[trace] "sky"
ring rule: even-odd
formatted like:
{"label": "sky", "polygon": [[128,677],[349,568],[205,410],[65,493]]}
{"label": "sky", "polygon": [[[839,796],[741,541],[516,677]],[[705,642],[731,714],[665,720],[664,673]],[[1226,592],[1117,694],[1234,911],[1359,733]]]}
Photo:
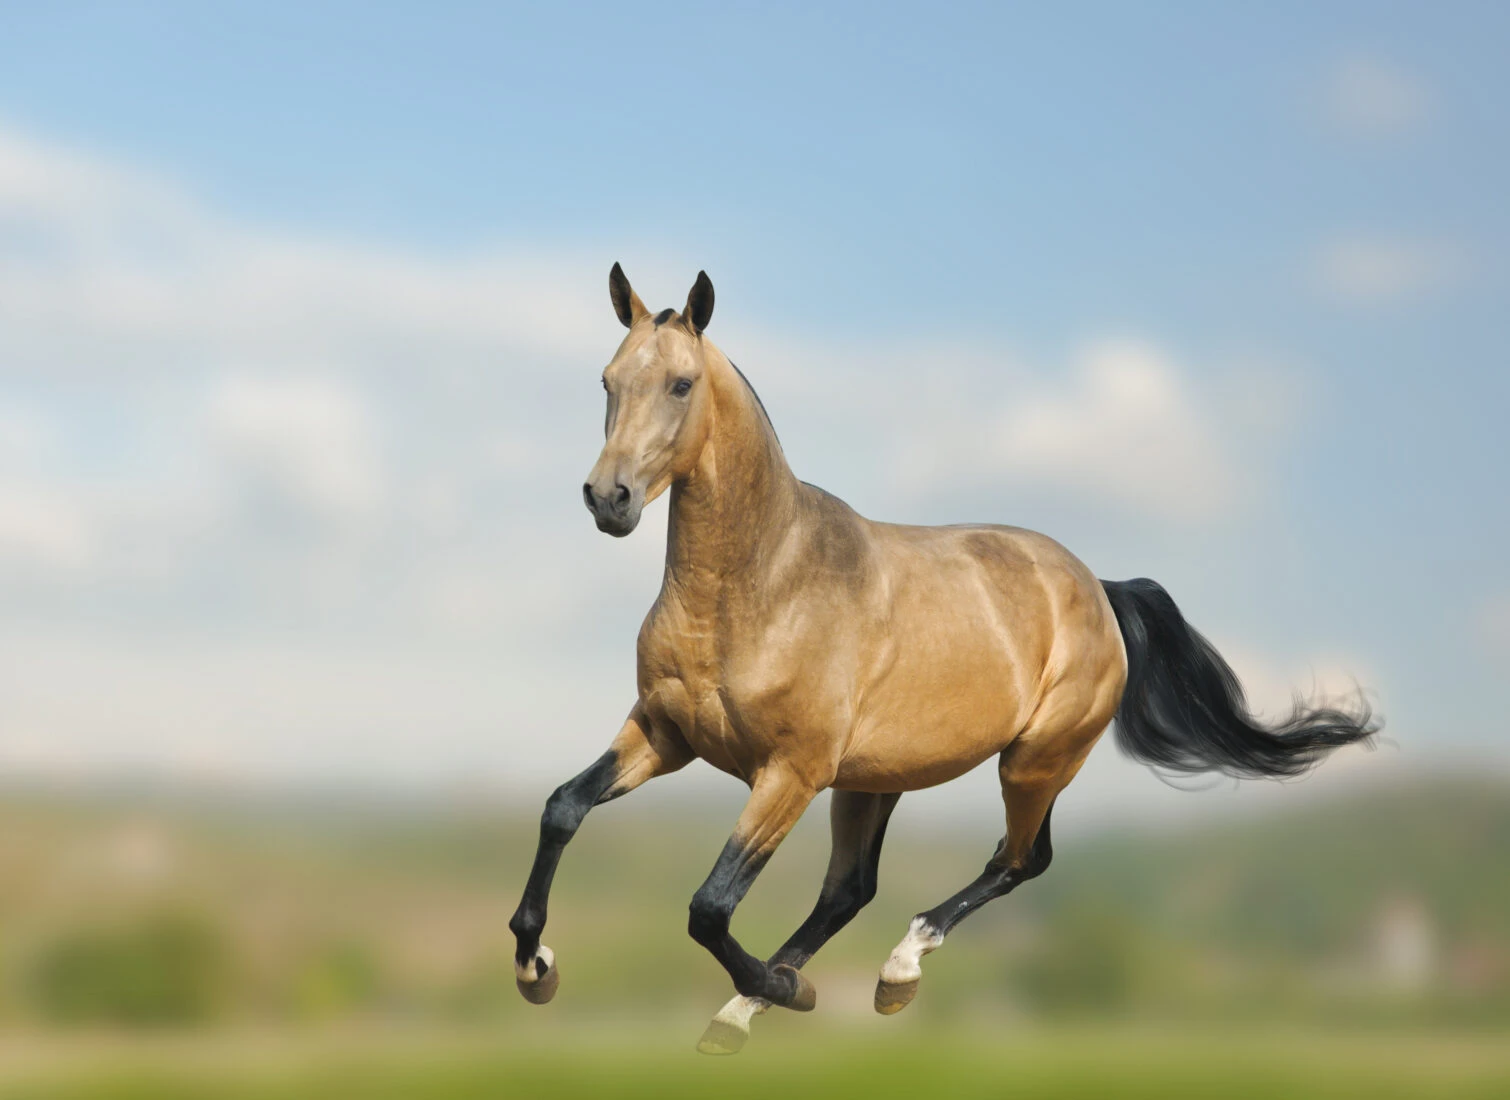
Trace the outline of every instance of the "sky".
{"label": "sky", "polygon": [[[1014,523],[1054,535],[1104,577],[1154,576],[1224,650],[1270,714],[1299,692],[1363,689],[1388,721],[1386,746],[1333,761],[1313,783],[1437,766],[1507,766],[1503,691],[1510,657],[1509,402],[1510,9],[1492,4],[1053,5],[688,5],[0,4],[0,669],[0,765],[17,774],[140,774],[429,790],[471,785],[530,803],[599,754],[634,699],[634,631],[659,586],[665,503],[622,543],[597,534],[578,489],[602,442],[600,372],[622,335],[605,293],[608,266],[620,260],[648,306],[679,306],[699,268],[714,279],[718,305],[708,333],[760,390],[795,470],[877,520]],[[1084,815],[1116,818],[1297,794],[1173,790],[1103,747],[1078,783]],[[699,773],[664,782],[728,795],[729,780]],[[995,777],[971,775],[965,806],[986,805]]]}

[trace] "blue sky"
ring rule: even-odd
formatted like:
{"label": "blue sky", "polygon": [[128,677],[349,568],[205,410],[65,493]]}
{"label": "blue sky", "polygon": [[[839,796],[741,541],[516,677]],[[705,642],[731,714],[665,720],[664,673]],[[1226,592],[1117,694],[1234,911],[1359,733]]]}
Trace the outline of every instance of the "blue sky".
{"label": "blue sky", "polygon": [[[11,486],[12,517],[0,509],[0,571],[21,705],[0,743],[15,759],[151,766],[197,753],[234,771],[437,779],[482,774],[529,785],[589,758],[627,704],[633,628],[657,584],[659,521],[624,546],[598,540],[573,493],[596,450],[597,372],[618,339],[602,283],[617,258],[651,305],[678,304],[700,266],[719,289],[712,335],[761,389],[797,470],[879,519],[1018,522],[1056,535],[1105,576],[1152,575],[1278,700],[1286,684],[1367,682],[1409,762],[1442,750],[1504,756],[1503,686],[1510,655],[1507,374],[1510,16],[1502,5],[866,5],[554,6],[73,4],[0,8],[0,292],[0,489]],[[525,768],[502,712],[562,733]],[[100,675],[95,710],[71,696],[68,668]],[[172,675],[187,653],[204,662],[198,695]],[[570,700],[511,700],[540,683],[559,684]],[[401,698],[370,699],[368,679],[405,684]]]}

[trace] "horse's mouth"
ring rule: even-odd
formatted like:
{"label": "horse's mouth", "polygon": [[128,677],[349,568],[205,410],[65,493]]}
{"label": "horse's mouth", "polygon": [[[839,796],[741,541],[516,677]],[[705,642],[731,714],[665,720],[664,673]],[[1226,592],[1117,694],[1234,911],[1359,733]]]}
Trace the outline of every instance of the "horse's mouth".
{"label": "horse's mouth", "polygon": [[639,519],[638,513],[632,516],[601,515],[595,514],[594,518],[597,527],[600,531],[618,538],[624,537],[631,533],[637,526]]}

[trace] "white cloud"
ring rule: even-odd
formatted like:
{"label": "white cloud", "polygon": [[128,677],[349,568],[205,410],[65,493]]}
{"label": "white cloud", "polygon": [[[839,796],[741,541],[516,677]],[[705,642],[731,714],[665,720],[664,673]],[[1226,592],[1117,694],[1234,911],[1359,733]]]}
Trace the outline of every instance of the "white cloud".
{"label": "white cloud", "polygon": [[[8,604],[0,642],[9,676],[0,752],[119,763],[215,758],[245,769],[434,775],[491,767],[560,776],[598,755],[633,698],[633,633],[660,580],[659,509],[627,545],[593,533],[577,488],[601,441],[596,372],[621,335],[607,303],[601,262],[500,251],[445,257],[261,229],[222,216],[168,182],[0,129],[0,590]],[[871,346],[828,346],[734,325],[722,329],[737,360],[748,362],[794,448],[837,463],[847,482],[926,489],[963,478],[1023,486],[1186,523],[1220,514],[1240,489],[1232,433],[1212,431],[1218,409],[1165,350],[1131,342],[1092,345],[1065,374],[1027,367],[994,348],[945,346],[923,334]],[[533,737],[526,765],[514,763],[524,730]]]}
{"label": "white cloud", "polygon": [[25,481],[0,478],[0,567],[5,564],[30,570],[36,567],[73,572],[89,564],[94,555],[94,539],[85,510],[75,501],[54,487]]}
{"label": "white cloud", "polygon": [[0,406],[0,469],[35,468],[56,442],[55,426],[45,417],[33,409],[17,405]]}
{"label": "white cloud", "polygon": [[166,224],[182,229],[193,221],[193,203],[162,180],[115,163],[54,144],[37,141],[16,131],[0,127],[0,215],[14,227],[20,223],[62,238],[60,243],[81,247],[119,238],[124,222],[138,227]]}
{"label": "white cloud", "polygon": [[432,370],[485,358],[507,372],[521,356],[600,357],[613,324],[603,300],[601,264],[519,253],[428,257],[241,225],[218,217],[178,190],[151,178],[0,128],[0,351],[9,372],[132,371],[142,373],[201,368],[219,355],[345,359],[369,369]]}
{"label": "white cloud", "polygon": [[94,553],[94,532],[76,488],[44,475],[47,462],[57,453],[55,425],[35,409],[9,404],[0,406],[0,569],[12,568],[31,578],[37,571],[73,573],[88,564]]}
{"label": "white cloud", "polygon": [[[604,259],[497,250],[442,256],[256,227],[221,215],[169,182],[0,127],[0,593],[5,597],[6,713],[0,717],[0,756],[92,766],[179,767],[187,758],[220,758],[247,772],[432,778],[479,768],[522,775],[515,746],[526,727],[550,740],[529,764],[533,780],[577,767],[599,755],[633,697],[633,628],[655,590],[660,552],[648,531],[630,548],[594,533],[576,488],[599,442],[597,372],[621,334],[606,297]],[[611,626],[559,647],[552,639],[589,612]]]}
{"label": "white cloud", "polygon": [[1228,506],[1233,477],[1227,460],[1208,429],[1209,415],[1198,408],[1186,382],[1170,358],[1152,346],[1118,342],[1089,349],[1078,365],[1074,387],[1069,393],[1039,393],[1015,404],[1005,417],[996,445],[1003,462],[1022,477],[1050,477],[1177,518],[1203,517]]}
{"label": "white cloud", "polygon": [[[212,759],[229,775],[283,781],[309,778],[427,784],[446,779],[557,781],[600,756],[632,702],[633,673],[614,678],[612,663],[586,652],[563,662],[551,654],[472,647],[423,647],[401,637],[351,639],[336,647],[315,639],[234,635],[213,640],[103,634],[87,638],[46,629],[21,633],[0,628],[0,658],[6,674],[6,706],[0,714],[0,766],[87,773],[105,767],[177,774]],[[582,682],[609,682],[619,691],[583,697]]]}
{"label": "white cloud", "polygon": [[1429,121],[1434,105],[1434,97],[1423,81],[1403,67],[1382,57],[1358,54],[1341,59],[1328,77],[1325,94],[1325,108],[1329,121],[1344,133],[1365,138],[1393,137],[1417,131]]}
{"label": "white cloud", "polygon": [[208,418],[215,445],[248,476],[268,483],[287,498],[323,514],[347,517],[372,513],[380,503],[383,481],[371,412],[359,391],[337,380],[315,376],[281,377],[241,373],[224,379],[212,397]]}
{"label": "white cloud", "polygon": [[1324,297],[1350,305],[1382,305],[1417,300],[1461,278],[1465,265],[1460,250],[1446,241],[1395,236],[1356,235],[1339,237],[1323,245],[1315,259],[1311,281]]}
{"label": "white cloud", "polygon": [[1148,343],[1117,341],[1093,345],[1077,357],[1067,379],[1050,379],[1045,373],[1010,372],[994,402],[975,407],[969,421],[920,422],[925,429],[909,442],[903,475],[914,488],[925,489],[947,481],[995,481],[1073,492],[1129,510],[1180,521],[1198,521],[1222,514],[1233,502],[1237,482],[1231,457],[1210,428],[1215,414],[1198,400],[1187,377],[1168,354]]}

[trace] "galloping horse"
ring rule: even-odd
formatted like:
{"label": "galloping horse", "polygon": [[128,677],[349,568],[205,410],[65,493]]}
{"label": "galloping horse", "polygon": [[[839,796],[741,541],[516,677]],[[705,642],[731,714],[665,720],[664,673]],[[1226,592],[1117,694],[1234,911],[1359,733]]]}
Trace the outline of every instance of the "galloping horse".
{"label": "galloping horse", "polygon": [[[966,915],[1046,870],[1051,858],[1049,812],[1114,716],[1124,752],[1164,769],[1249,776],[1296,776],[1334,747],[1368,739],[1379,728],[1366,708],[1298,707],[1283,724],[1263,725],[1250,714],[1233,671],[1153,581],[1102,582],[1065,549],[1044,535],[1003,525],[905,526],[874,522],[791,473],[764,407],[742,374],[704,335],[715,305],[713,285],[700,271],[683,309],[649,313],[616,263],[610,274],[610,300],[628,333],[602,375],[607,401],[604,447],[581,492],[600,530],[621,538],[635,529],[645,504],[671,489],[664,583],[637,637],[637,699],[607,753],[552,794],[544,810],[536,859],[510,928],[517,938],[516,978],[524,998],[539,1005],[554,997],[560,978],[553,952],[539,942],[558,859],[589,810],[700,758],[749,784],[750,797],[711,873],[690,901],[689,933],[725,967],[738,994],[714,1017],[698,1049],[733,1054],[748,1037],[750,1019],[772,1005],[810,1011],[817,996],[801,967],[873,897],[885,826],[902,793],[946,782],[997,756],[1007,832],[977,879],[919,916],[881,969],[874,1007],[885,1015],[905,1008],[917,991],[922,961]],[[767,962],[750,954],[729,934],[732,914],[772,854],[818,792],[831,787],[832,856],[813,913]]]}

